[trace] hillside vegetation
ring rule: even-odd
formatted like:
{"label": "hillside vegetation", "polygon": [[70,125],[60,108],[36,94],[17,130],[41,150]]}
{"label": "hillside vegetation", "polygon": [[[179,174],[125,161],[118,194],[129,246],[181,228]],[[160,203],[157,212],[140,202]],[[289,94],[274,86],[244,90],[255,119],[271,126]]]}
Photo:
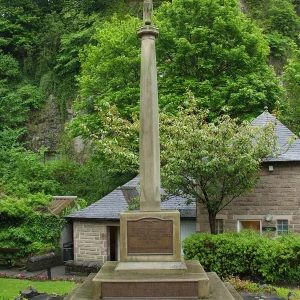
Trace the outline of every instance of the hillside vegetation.
{"label": "hillside vegetation", "polygon": [[[46,248],[57,247],[56,236],[45,246],[42,235],[33,247],[30,240],[35,234],[28,230],[31,214],[39,214],[37,207],[49,207],[51,195],[76,195],[91,204],[133,176],[135,172],[125,172],[122,167],[111,170],[103,155],[87,145],[91,152],[79,155],[74,149],[73,138],[80,135],[84,138],[86,128],[97,128],[102,121],[98,119],[97,111],[115,104],[119,114],[130,122],[138,112],[139,92],[140,42],[136,35],[136,30],[141,24],[142,4],[133,2],[129,4],[122,0],[10,0],[0,0],[0,166],[0,238],[2,246],[14,246],[8,241],[15,240],[17,245],[28,244],[23,254],[42,252]],[[159,97],[160,108],[170,114],[177,114],[179,105],[184,106],[188,100],[187,93],[192,93],[199,108],[209,109],[208,119],[213,121],[225,112],[231,116],[246,120],[250,120],[262,112],[265,106],[296,134],[300,134],[300,0],[244,0],[240,3],[236,0],[173,0],[173,4],[155,2],[155,23],[160,29],[160,36],[157,42]],[[55,144],[46,144],[47,135],[56,140]],[[39,123],[47,121],[47,126],[41,127]],[[7,227],[16,228],[7,231]],[[16,210],[16,202],[20,208]]]}

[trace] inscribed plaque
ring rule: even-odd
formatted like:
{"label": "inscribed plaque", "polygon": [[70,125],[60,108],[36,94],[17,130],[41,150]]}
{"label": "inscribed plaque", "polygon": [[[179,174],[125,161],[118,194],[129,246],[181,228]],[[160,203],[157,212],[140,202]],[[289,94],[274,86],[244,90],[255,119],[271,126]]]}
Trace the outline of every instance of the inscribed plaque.
{"label": "inscribed plaque", "polygon": [[128,255],[138,255],[155,254],[159,255],[164,254],[173,254],[173,220],[164,220],[156,218],[145,218],[137,220],[127,220],[127,251]]}

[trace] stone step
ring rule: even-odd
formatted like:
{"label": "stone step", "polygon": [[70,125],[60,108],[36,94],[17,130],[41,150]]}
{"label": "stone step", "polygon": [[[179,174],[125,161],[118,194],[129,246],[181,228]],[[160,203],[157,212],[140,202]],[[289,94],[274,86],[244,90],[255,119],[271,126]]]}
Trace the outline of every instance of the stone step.
{"label": "stone step", "polygon": [[236,292],[234,288],[230,285],[230,287],[222,281],[221,280],[218,275],[214,272],[207,272],[207,275],[210,281],[210,300],[225,300],[229,299],[234,300],[242,300],[242,297]]}
{"label": "stone step", "polygon": [[230,292],[231,293],[235,300],[242,300],[243,298],[234,288],[229,282],[225,282],[225,285],[226,287]]}
{"label": "stone step", "polygon": [[64,300],[92,300],[93,298],[93,287],[92,280],[95,276],[96,275],[95,273],[91,273],[85,280],[83,283],[77,286],[77,284],[71,292],[70,294],[72,294],[70,298],[65,297]]}
{"label": "stone step", "polygon": [[[149,298],[157,299],[162,298],[179,298],[183,297],[193,299],[206,298],[209,294],[209,279],[199,262],[195,260],[185,260],[186,270],[183,272],[180,268],[180,274],[177,269],[169,269],[167,274],[162,271],[161,274],[157,273],[157,268],[154,273],[150,269],[146,270],[142,273],[136,271],[136,269],[129,268],[125,274],[124,270],[121,272],[116,272],[119,262],[106,261],[102,268],[97,274],[93,280],[94,290],[94,298],[97,299],[101,297],[114,298],[138,298],[142,299]],[[163,261],[158,263],[164,265]],[[144,261],[139,264],[144,264]]]}
{"label": "stone step", "polygon": [[[210,281],[210,296],[207,300],[242,300],[242,297],[235,291],[231,285],[225,284],[221,281],[217,274],[213,272],[208,272],[207,275]],[[91,273],[85,281],[81,284],[76,285],[71,292],[64,300],[93,300],[93,287],[92,280],[97,274]],[[108,300],[141,300],[141,298],[122,298],[105,298]],[[173,299],[163,298],[162,300],[187,300],[187,298],[179,298]],[[143,298],[143,300],[154,300],[153,298]],[[159,298],[155,298],[155,300],[159,300]]]}
{"label": "stone step", "polygon": [[71,298],[80,287],[81,285],[81,283],[77,283],[72,290],[64,299],[65,300],[70,300]]}

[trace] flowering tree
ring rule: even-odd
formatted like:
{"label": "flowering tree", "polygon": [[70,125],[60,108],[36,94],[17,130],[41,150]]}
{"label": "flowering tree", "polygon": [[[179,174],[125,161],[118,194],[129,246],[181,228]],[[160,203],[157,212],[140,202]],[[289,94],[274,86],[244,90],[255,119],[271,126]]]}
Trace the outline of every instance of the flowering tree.
{"label": "flowering tree", "polygon": [[[209,214],[211,232],[215,234],[215,220],[217,213],[237,197],[253,188],[259,178],[259,172],[262,158],[272,153],[275,148],[275,138],[272,124],[263,128],[252,127],[249,122],[241,122],[224,115],[211,124],[206,121],[207,112],[198,109],[194,98],[191,94],[185,108],[181,107],[176,116],[162,112],[160,116],[160,128],[162,179],[163,186],[168,194],[178,195],[186,198],[187,202],[196,201],[203,203]],[[105,158],[112,170],[138,171],[138,141],[139,121],[137,117],[133,116],[132,121],[124,120],[119,114],[115,106],[114,106],[105,108],[97,108],[98,114],[93,121],[82,119],[80,124],[76,124],[77,134],[83,134],[92,141],[93,153]]]}

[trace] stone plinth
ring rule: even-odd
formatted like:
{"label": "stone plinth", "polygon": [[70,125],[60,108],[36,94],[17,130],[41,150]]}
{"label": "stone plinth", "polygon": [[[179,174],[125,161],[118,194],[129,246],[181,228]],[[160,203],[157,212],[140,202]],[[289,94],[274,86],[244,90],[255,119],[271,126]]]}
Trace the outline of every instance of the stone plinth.
{"label": "stone plinth", "polygon": [[181,257],[180,238],[180,213],[177,211],[143,212],[139,211],[129,211],[121,213],[120,221],[120,243],[121,249],[120,262],[106,262],[102,268],[93,280],[93,299],[118,298],[154,299],[165,298],[172,299],[185,298],[196,299],[209,297],[209,279],[198,261],[189,261],[185,262]]}
{"label": "stone plinth", "polygon": [[165,298],[172,299],[185,298],[190,299],[209,298],[209,281],[208,277],[201,266],[198,261],[186,261],[186,270],[180,274],[174,273],[173,275],[170,269],[168,274],[152,274],[146,271],[137,273],[133,270],[125,273],[116,271],[119,262],[106,262],[102,268],[93,280],[93,299],[117,298],[156,299]]}
{"label": "stone plinth", "polygon": [[[228,288],[228,284],[225,285],[219,278],[216,273],[212,273],[208,272],[207,275],[209,279],[210,285],[210,291],[209,300],[242,300],[242,298],[232,287]],[[93,283],[92,281],[96,274],[90,274],[83,284],[77,284],[69,295],[64,298],[64,300],[89,300],[93,299],[92,290],[93,292]],[[115,297],[105,298],[102,299],[117,300],[141,300],[141,298],[131,297],[130,298],[126,297]],[[171,300],[185,300],[189,298],[183,297],[177,297]],[[159,300],[161,299],[166,300],[171,298],[161,298],[155,297],[155,300]],[[144,298],[144,300],[153,300],[153,298]]]}

